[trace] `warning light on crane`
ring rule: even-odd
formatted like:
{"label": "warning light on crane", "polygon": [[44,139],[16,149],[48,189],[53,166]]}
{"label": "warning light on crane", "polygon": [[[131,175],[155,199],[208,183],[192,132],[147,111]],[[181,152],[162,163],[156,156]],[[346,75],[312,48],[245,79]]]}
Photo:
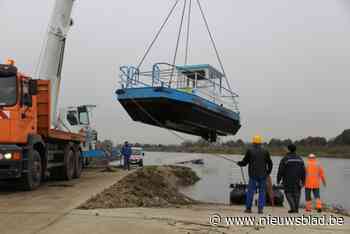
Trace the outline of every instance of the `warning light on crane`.
{"label": "warning light on crane", "polygon": [[7,59],[5,63],[6,65],[10,65],[14,66],[15,64],[15,60],[11,59]]}

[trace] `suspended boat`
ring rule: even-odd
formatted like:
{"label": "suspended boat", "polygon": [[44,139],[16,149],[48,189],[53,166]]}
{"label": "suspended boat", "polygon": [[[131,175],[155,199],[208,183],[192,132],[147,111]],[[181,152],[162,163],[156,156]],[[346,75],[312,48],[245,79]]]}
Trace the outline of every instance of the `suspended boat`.
{"label": "suspended boat", "polygon": [[241,126],[240,121],[240,115],[236,101],[237,95],[225,87],[223,81],[224,75],[209,64],[193,65],[174,66],[164,63],[158,63],[153,66],[152,72],[141,72],[136,68],[131,66],[127,67],[121,67],[121,88],[116,91],[118,100],[133,120],[152,125],[198,136],[215,143],[218,134],[220,136],[235,135]]}
{"label": "suspended boat", "polygon": [[[120,79],[121,88],[116,91],[118,100],[133,120],[152,125],[181,132],[200,136],[208,141],[215,142],[218,136],[235,135],[241,127],[240,118],[240,114],[237,103],[238,96],[231,89],[221,60],[202,7],[200,1],[196,1],[220,65],[222,72],[208,64],[198,64],[188,65],[189,56],[190,22],[191,24],[192,1],[182,0],[184,1],[177,0],[141,60],[138,66],[122,66],[120,69]],[[176,48],[172,64],[166,63],[156,63],[149,71],[141,71],[140,69],[148,54],[176,8],[179,2],[183,2],[182,12],[180,20],[179,31],[176,42]],[[187,24],[186,48],[185,52],[184,65],[176,65],[177,57],[184,25],[185,12],[188,12]]]}

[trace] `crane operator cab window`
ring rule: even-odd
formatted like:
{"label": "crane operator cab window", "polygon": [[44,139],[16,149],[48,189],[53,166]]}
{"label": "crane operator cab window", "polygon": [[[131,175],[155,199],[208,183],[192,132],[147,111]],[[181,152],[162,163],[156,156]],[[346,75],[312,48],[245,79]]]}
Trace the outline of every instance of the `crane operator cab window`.
{"label": "crane operator cab window", "polygon": [[79,124],[78,120],[77,113],[76,111],[68,111],[67,116],[67,120],[71,126],[74,126]]}
{"label": "crane operator cab window", "polygon": [[17,68],[13,66],[9,65],[4,65],[0,64],[0,107],[7,106],[12,106],[16,105],[17,101],[17,82],[16,78],[17,72]]}
{"label": "crane operator cab window", "polygon": [[85,106],[80,106],[79,108],[78,106],[79,121],[81,125],[89,125],[90,123],[89,119],[89,115],[88,108]]}

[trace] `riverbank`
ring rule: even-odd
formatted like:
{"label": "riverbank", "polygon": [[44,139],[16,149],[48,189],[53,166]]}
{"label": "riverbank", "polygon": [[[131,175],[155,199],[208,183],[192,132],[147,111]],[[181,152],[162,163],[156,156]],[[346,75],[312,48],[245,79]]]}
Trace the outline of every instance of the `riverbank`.
{"label": "riverbank", "polygon": [[129,175],[124,178],[102,192],[94,196],[83,204],[79,206],[79,209],[123,208],[140,207],[168,207],[180,205],[186,205],[197,204],[198,202],[183,194],[179,191],[179,187],[186,187],[194,184],[200,179],[193,170],[187,167],[177,166],[145,166],[144,168],[134,171]]}
{"label": "riverbank", "polygon": [[[176,233],[199,234],[209,234],[248,233],[252,232],[269,233],[301,234],[306,233],[350,233],[350,218],[330,212],[313,213],[287,214],[287,208],[281,207],[266,207],[264,215],[258,215],[254,206],[252,215],[243,213],[244,206],[230,206],[222,204],[210,204],[198,202],[190,199],[183,203],[183,195],[179,196],[179,187],[195,184],[198,179],[191,170],[176,166],[152,166],[133,171],[115,184],[90,199],[78,209],[74,210],[58,222],[51,226],[48,233],[54,234],[59,233],[90,233],[94,232],[103,233],[127,233],[131,234],[142,233],[148,234],[159,233],[165,234]],[[327,220],[332,218],[343,225],[315,225],[316,220]],[[295,220],[303,218],[307,221],[302,225],[285,224],[283,220]],[[243,223],[228,224],[224,217],[231,217]],[[276,225],[268,224],[268,219],[282,220]],[[156,196],[159,203],[143,202]],[[173,194],[181,199],[172,199]],[[312,219],[314,223],[307,223]],[[258,223],[260,220],[267,223]]]}
{"label": "riverbank", "polygon": [[[183,166],[168,165],[166,166],[147,166],[131,172],[131,173],[104,190],[98,194],[95,195],[78,207],[78,209],[86,210],[95,209],[136,208],[134,207],[155,208],[161,208],[198,205],[211,204],[211,203],[196,200],[181,192],[183,188],[190,187],[196,184],[201,179],[194,170],[189,167]],[[345,209],[340,205],[324,205],[324,210],[331,213],[350,217],[350,211]],[[224,206],[226,204],[214,203]]]}
{"label": "riverbank", "polygon": [[346,234],[350,232],[350,219],[346,217],[343,219],[339,216],[334,216],[330,213],[322,213],[321,215],[316,213],[308,214],[304,214],[306,218],[311,217],[315,220],[322,217],[335,217],[344,221],[345,225],[281,225],[247,224],[237,224],[227,225],[223,218],[220,223],[214,225],[210,224],[209,219],[219,214],[223,217],[236,217],[253,219],[273,217],[294,218],[302,217],[302,214],[296,215],[291,215],[287,214],[287,209],[283,208],[265,208],[265,215],[252,214],[248,216],[242,212],[243,207],[239,206],[234,206],[199,204],[200,205],[182,206],[163,208],[134,208],[112,209],[75,210],[58,222],[50,227],[48,234],[53,234],[64,233],[68,234],[83,233],[117,233],[140,234],[138,233],[151,234],[157,233],[166,234],[220,234],[243,233],[262,233],[307,234],[327,234],[331,233]]}
{"label": "riverbank", "polygon": [[[85,203],[92,197],[102,193],[122,181],[130,181],[125,178],[134,178],[135,172],[138,176],[139,169],[127,172],[122,170],[116,169],[106,172],[100,168],[84,170],[80,179],[69,181],[50,181],[45,183],[38,189],[34,191],[16,191],[9,183],[8,187],[3,186],[0,195],[0,219],[1,233],[8,234],[57,234],[98,233],[109,234],[120,233],[137,234],[141,233],[148,234],[176,234],[180,233],[187,234],[213,234],[244,233],[283,233],[287,234],[318,233],[350,233],[350,221],[349,217],[344,217],[345,225],[322,225],[297,225],[293,226],[271,225],[227,225],[223,223],[213,227],[209,222],[209,218],[214,214],[233,217],[245,217],[242,206],[231,206],[220,204],[202,204],[174,205],[163,207],[139,207],[127,208],[93,209],[84,210],[75,208]],[[288,217],[287,208],[276,208],[266,207],[264,217]],[[192,173],[188,174],[189,170],[180,170],[179,176],[186,178],[192,178]],[[149,188],[149,181],[145,180],[143,189]],[[333,213],[327,211],[321,214],[330,217]],[[211,190],[220,190],[213,185],[207,186]],[[185,179],[184,184],[192,183],[192,179]],[[222,165],[216,163],[216,168],[222,171]],[[208,180],[200,175],[202,179],[195,185]],[[311,213],[312,217],[320,216],[316,213]],[[255,207],[252,216],[257,216]],[[175,157],[172,154],[169,158],[173,161]],[[136,183],[132,183],[129,188],[135,187]],[[128,198],[130,194],[125,194],[123,198]],[[164,154],[158,158],[168,157]],[[153,157],[147,153],[146,157]],[[151,165],[152,169],[158,168]],[[337,218],[343,215],[336,215]]]}

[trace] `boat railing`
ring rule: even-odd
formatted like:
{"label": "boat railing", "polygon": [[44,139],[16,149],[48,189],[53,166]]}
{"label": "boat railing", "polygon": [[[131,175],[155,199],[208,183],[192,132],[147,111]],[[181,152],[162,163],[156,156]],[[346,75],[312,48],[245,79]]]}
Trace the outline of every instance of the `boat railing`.
{"label": "boat railing", "polygon": [[[218,80],[221,82],[216,82],[215,79],[209,79],[198,73],[183,68],[179,69],[177,66],[166,63],[157,63],[153,65],[152,71],[144,71],[142,72],[137,68],[133,66],[124,66],[120,67],[120,84],[122,88],[158,87],[166,87],[193,94],[208,100],[214,103],[235,111],[239,113],[238,100],[238,95],[231,90],[224,86],[222,80]],[[194,79],[188,78],[190,77],[195,77]]]}

